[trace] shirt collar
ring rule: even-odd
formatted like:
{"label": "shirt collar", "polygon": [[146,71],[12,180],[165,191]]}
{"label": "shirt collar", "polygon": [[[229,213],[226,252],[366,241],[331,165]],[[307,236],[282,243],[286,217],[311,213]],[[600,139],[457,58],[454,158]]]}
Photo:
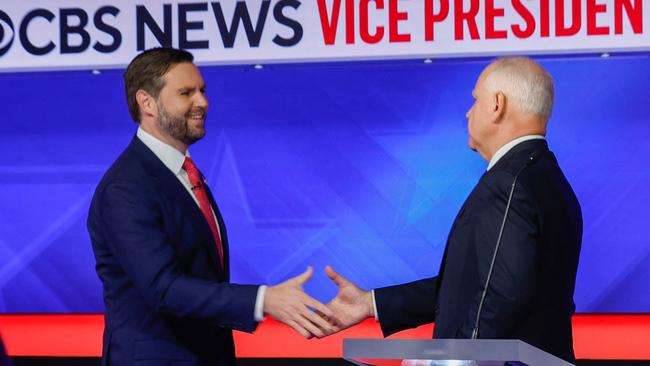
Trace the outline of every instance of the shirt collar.
{"label": "shirt collar", "polygon": [[189,157],[189,151],[183,154],[171,146],[154,137],[143,129],[139,127],[137,131],[136,136],[160,159],[164,165],[176,175],[180,174],[186,156]]}
{"label": "shirt collar", "polygon": [[508,152],[514,147],[519,144],[526,141],[537,139],[544,139],[544,136],[540,135],[526,135],[513,140],[507,143],[498,149],[492,157],[487,168],[488,171]]}

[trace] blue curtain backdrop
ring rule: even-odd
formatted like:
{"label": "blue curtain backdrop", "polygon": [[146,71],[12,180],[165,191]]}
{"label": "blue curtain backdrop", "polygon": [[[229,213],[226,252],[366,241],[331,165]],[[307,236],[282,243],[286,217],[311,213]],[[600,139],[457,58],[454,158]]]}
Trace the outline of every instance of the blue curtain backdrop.
{"label": "blue curtain backdrop", "polygon": [[[234,282],[275,284],[303,271],[307,265],[315,266],[316,272],[306,291],[325,302],[337,291],[322,272],[327,263],[366,289],[436,275],[448,231],[457,211],[487,165],[467,147],[466,112],[472,102],[470,92],[486,60],[461,61],[447,60],[426,64],[416,61],[270,65],[258,70],[247,66],[203,67],[210,105],[206,137],[190,149],[218,200],[228,227]],[[120,69],[99,72],[81,71],[0,74],[0,157],[0,312],[102,312],[101,286],[94,271],[94,261],[85,225],[90,198],[102,174],[131,139],[136,129],[127,112]],[[647,56],[540,59],[556,81],[556,105],[547,139],[582,203],[585,229],[575,300],[579,312],[650,312],[650,236],[648,226],[650,199],[650,65]]]}

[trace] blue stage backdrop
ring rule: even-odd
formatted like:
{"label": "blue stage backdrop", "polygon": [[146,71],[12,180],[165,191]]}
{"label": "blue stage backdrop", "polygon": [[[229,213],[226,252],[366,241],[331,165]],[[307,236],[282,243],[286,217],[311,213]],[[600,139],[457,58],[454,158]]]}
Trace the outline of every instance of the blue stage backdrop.
{"label": "blue stage backdrop", "polygon": [[[216,196],[228,226],[234,282],[275,284],[314,266],[317,271],[306,291],[325,302],[337,291],[322,272],[327,263],[365,288],[389,285],[437,274],[446,237],[454,216],[487,164],[467,147],[466,112],[472,102],[470,92],[486,60],[462,61],[446,60],[426,64],[414,61],[340,63],[265,66],[262,70],[240,66],[203,68],[210,104],[206,137],[190,149]],[[94,73],[83,71],[1,74],[0,176],[0,313],[101,312],[103,308],[101,287],[94,270],[94,261],[85,225],[90,198],[102,174],[132,138],[137,126],[129,119],[119,69]],[[648,224],[650,201],[650,63],[646,56],[540,60],[556,79],[557,99],[548,139],[583,206],[585,227],[575,300],[579,312],[650,312],[650,253]]]}

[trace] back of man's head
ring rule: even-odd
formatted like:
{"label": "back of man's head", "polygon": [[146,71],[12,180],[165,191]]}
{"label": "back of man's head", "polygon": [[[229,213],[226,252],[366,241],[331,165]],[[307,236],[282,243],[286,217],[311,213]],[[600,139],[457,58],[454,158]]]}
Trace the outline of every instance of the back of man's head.
{"label": "back of man's head", "polygon": [[541,66],[531,59],[523,57],[508,57],[495,60],[486,70],[485,86],[491,92],[501,91],[518,111],[535,116],[545,122],[550,118],[554,101],[554,85],[552,77]]}

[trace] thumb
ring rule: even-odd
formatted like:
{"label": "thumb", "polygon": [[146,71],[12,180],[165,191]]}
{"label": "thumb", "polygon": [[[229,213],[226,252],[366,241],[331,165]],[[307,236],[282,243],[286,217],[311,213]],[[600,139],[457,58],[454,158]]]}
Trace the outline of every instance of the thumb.
{"label": "thumb", "polygon": [[299,275],[294,278],[290,281],[300,286],[307,282],[312,276],[313,274],[313,268],[310,266],[308,266],[306,271]]}
{"label": "thumb", "polygon": [[340,275],[336,272],[328,265],[325,269],[327,276],[339,287],[341,287],[349,283],[349,281]]}

